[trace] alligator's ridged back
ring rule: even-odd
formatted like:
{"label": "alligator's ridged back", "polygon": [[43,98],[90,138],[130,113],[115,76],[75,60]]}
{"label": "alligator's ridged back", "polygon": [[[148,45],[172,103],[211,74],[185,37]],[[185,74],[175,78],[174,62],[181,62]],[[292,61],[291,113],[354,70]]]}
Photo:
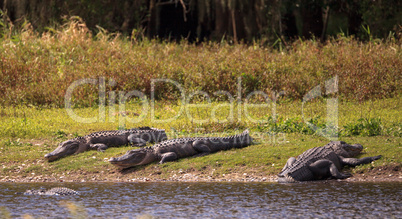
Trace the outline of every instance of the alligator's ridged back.
{"label": "alligator's ridged back", "polygon": [[77,140],[80,141],[84,141],[90,138],[95,137],[109,136],[120,135],[126,134],[128,130],[112,130],[110,131],[102,131],[94,132],[84,136],[80,136],[72,139],[68,139],[71,141]]}
{"label": "alligator's ridged back", "polygon": [[247,130],[243,132],[243,133],[227,137],[198,137],[180,138],[172,139],[161,142],[151,147],[151,148],[156,149],[154,148],[169,147],[175,145],[181,144],[198,141],[205,141],[217,146],[219,146],[217,145],[225,147],[218,150],[224,150],[232,148],[244,147],[249,145],[252,143],[252,139],[249,135],[249,134],[248,130]]}
{"label": "alligator's ridged back", "polygon": [[242,133],[237,135],[236,135],[228,137],[218,138],[209,138],[209,139],[205,141],[211,143],[214,147],[213,146],[213,151],[227,150],[233,148],[239,148],[247,146],[251,144],[252,143],[252,139],[249,135],[248,129]]}
{"label": "alligator's ridged back", "polygon": [[78,195],[79,193],[74,190],[64,187],[56,187],[48,190],[42,189],[32,190],[28,190],[23,194],[28,195],[56,195],[63,196],[74,195]]}
{"label": "alligator's ridged back", "polygon": [[[78,137],[69,140],[73,140],[84,141],[90,138],[97,137],[103,137],[121,135],[134,134],[138,133],[139,134],[144,134],[151,133],[149,134],[156,133],[164,133],[165,131],[166,130],[153,128],[147,127],[138,127],[140,128],[135,128],[124,130],[118,130],[102,131],[94,132],[87,135]],[[158,137],[160,136],[155,136],[155,138],[162,138],[166,136],[164,136]]]}
{"label": "alligator's ridged back", "polygon": [[158,129],[154,129],[149,127],[138,127],[140,128],[135,128],[124,130],[118,130],[104,131],[94,132],[83,137],[94,137],[107,136],[120,135],[136,133],[142,133],[147,132],[158,131]]}
{"label": "alligator's ridged back", "polygon": [[92,133],[85,136],[83,137],[87,138],[100,137],[110,136],[121,135],[125,135],[127,132],[127,130],[114,130],[110,131],[101,131]]}
{"label": "alligator's ridged back", "polygon": [[334,152],[330,149],[325,147],[316,147],[306,151],[297,157],[296,161],[292,165],[288,167],[279,174],[279,176],[283,176],[290,177],[296,180],[312,180],[315,178],[314,177],[312,173],[308,168],[308,166],[318,160],[328,158],[334,156],[336,156]]}
{"label": "alligator's ridged back", "polygon": [[67,140],[69,141],[85,141],[86,140],[86,136],[78,136],[80,137],[76,137],[72,139]]}
{"label": "alligator's ridged back", "polygon": [[79,193],[74,190],[64,187],[54,187],[56,188],[52,188],[46,191],[46,195],[59,195],[63,196],[70,195],[78,195]]}

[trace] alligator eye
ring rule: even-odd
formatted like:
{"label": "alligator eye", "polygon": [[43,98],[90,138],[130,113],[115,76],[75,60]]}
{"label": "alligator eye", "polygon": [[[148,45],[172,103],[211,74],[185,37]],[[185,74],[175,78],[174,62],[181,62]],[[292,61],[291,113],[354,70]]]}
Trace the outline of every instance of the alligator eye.
{"label": "alligator eye", "polygon": [[131,150],[127,151],[127,154],[135,154],[133,153],[140,151],[136,149],[137,150]]}

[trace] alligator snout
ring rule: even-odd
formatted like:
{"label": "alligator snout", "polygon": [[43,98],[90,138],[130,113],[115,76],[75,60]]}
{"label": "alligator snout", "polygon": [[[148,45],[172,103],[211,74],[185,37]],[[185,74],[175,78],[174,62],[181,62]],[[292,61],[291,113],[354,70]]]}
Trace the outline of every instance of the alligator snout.
{"label": "alligator snout", "polygon": [[52,155],[54,154],[49,153],[44,156],[46,160],[47,159],[49,161],[53,161],[57,159],[57,156]]}
{"label": "alligator snout", "polygon": [[131,162],[126,162],[128,161],[124,159],[122,160],[118,158],[113,158],[113,157],[109,159],[109,162],[119,168],[122,169],[128,168],[134,166],[129,163]]}
{"label": "alligator snout", "polygon": [[118,160],[119,159],[113,157],[109,159],[109,162],[112,163],[112,164],[117,162]]}

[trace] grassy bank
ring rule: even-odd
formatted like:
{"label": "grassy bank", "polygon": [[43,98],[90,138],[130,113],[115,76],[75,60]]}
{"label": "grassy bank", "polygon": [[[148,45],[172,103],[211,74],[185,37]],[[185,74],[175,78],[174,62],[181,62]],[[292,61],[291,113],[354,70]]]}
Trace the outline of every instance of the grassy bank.
{"label": "grassy bank", "polygon": [[[352,143],[361,143],[366,147],[364,156],[383,155],[381,160],[353,171],[364,171],[375,167],[394,166],[399,170],[401,163],[401,149],[402,126],[400,113],[401,105],[401,41],[394,38],[364,42],[340,36],[323,44],[313,41],[297,40],[286,48],[278,49],[256,43],[250,45],[206,42],[195,45],[184,42],[176,43],[124,37],[101,30],[94,36],[80,19],[73,18],[65,24],[40,34],[32,30],[28,23],[21,31],[9,32],[6,26],[2,28],[0,42],[0,159],[2,165],[0,181],[20,177],[36,180],[53,180],[63,178],[104,179],[150,177],[165,179],[178,174],[188,173],[211,177],[217,177],[233,173],[269,176],[279,171],[289,157],[297,155],[309,148],[323,145],[336,138]],[[104,153],[90,151],[50,163],[44,162],[43,155],[53,150],[60,141],[102,130],[115,130],[141,126],[148,126],[166,129],[169,138],[188,136],[225,136],[249,129],[257,144],[241,149],[222,152],[204,157],[184,159],[162,165],[153,164],[120,172],[107,162],[108,158],[122,154],[132,147],[111,148]]]}
{"label": "grassy bank", "polygon": [[[227,121],[231,106],[223,106],[222,102],[214,102],[209,105],[188,105],[188,112],[180,113],[180,106],[163,102],[155,102],[155,115],[152,119],[150,110],[142,114],[143,105],[138,103],[125,104],[125,111],[110,113],[113,108],[107,107],[105,121],[83,124],[68,115],[66,109],[26,107],[2,107],[1,116],[0,144],[1,180],[30,179],[39,181],[48,180],[78,180],[157,179],[173,179],[190,175],[207,179],[212,179],[226,176],[247,177],[269,177],[279,172],[289,157],[295,156],[312,147],[321,146],[329,142],[328,136],[324,136],[321,132],[311,129],[306,122],[314,120],[319,128],[321,124],[326,124],[326,101],[315,101],[306,106],[303,118],[300,101],[276,103],[276,123],[272,121],[272,104],[264,107],[250,106],[245,117],[245,105],[241,105],[240,118],[237,114],[238,105],[233,106],[235,112],[233,121]],[[43,159],[43,155],[55,149],[58,143],[66,139],[100,130],[114,130],[120,127],[131,128],[146,125],[166,129],[169,138],[189,136],[223,136],[238,133],[248,128],[256,144],[246,148],[219,152],[208,156],[183,159],[161,165],[153,164],[129,169],[122,172],[107,162],[108,158],[120,155],[133,148],[129,146],[108,149],[106,152],[90,151],[75,155],[50,163]],[[339,115],[338,130],[339,139],[351,143],[361,143],[365,148],[363,156],[383,155],[382,160],[353,169],[354,173],[363,173],[375,168],[393,167],[399,170],[401,163],[401,136],[400,97],[361,103],[340,102],[338,106]],[[99,108],[75,108],[74,113],[81,117],[99,117]],[[220,112],[211,117],[212,111],[218,107]],[[160,122],[176,116],[178,117],[169,121]]]}
{"label": "grassy bank", "polygon": [[[46,138],[64,139],[84,135],[94,131],[103,130],[114,130],[142,126],[154,126],[165,129],[173,135],[182,135],[199,133],[218,133],[240,131],[247,128],[258,132],[279,133],[295,133],[311,135],[321,135],[311,125],[316,126],[317,129],[333,128],[333,120],[337,120],[336,133],[329,133],[325,135],[346,137],[355,136],[361,136],[365,137],[383,135],[383,136],[402,137],[402,119],[400,115],[401,103],[401,96],[393,98],[361,102],[347,102],[339,101],[335,106],[329,105],[330,101],[325,99],[303,103],[298,101],[263,102],[251,104],[247,103],[213,102],[209,103],[205,102],[182,105],[174,104],[167,102],[156,102],[152,105],[148,102],[133,102],[120,105],[105,106],[104,111],[98,107],[82,108],[72,108],[71,112],[62,108],[47,108],[30,106],[0,107],[0,124],[2,128],[0,132],[0,137],[13,139]],[[328,119],[329,113],[327,107],[338,107],[338,114],[333,118]],[[89,123],[84,122],[90,119],[95,120]]]}

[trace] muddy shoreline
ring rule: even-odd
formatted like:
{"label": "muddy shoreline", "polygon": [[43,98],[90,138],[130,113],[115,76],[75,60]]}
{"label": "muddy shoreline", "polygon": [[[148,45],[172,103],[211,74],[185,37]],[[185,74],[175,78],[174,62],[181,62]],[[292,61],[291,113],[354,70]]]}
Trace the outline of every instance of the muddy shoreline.
{"label": "muddy shoreline", "polygon": [[[120,171],[114,171],[107,173],[103,172],[99,173],[90,173],[81,171],[79,172],[68,172],[67,174],[57,175],[36,175],[24,176],[18,175],[0,176],[0,182],[276,182],[276,175],[269,175],[250,173],[238,173],[224,174],[220,176],[216,176],[195,172],[188,172],[178,171],[177,173],[173,173],[169,176],[163,177],[159,175],[139,176],[136,174],[125,174]],[[351,173],[354,175],[347,179],[338,181],[353,182],[402,182],[402,173],[398,164],[387,166],[379,167],[357,173]]]}

